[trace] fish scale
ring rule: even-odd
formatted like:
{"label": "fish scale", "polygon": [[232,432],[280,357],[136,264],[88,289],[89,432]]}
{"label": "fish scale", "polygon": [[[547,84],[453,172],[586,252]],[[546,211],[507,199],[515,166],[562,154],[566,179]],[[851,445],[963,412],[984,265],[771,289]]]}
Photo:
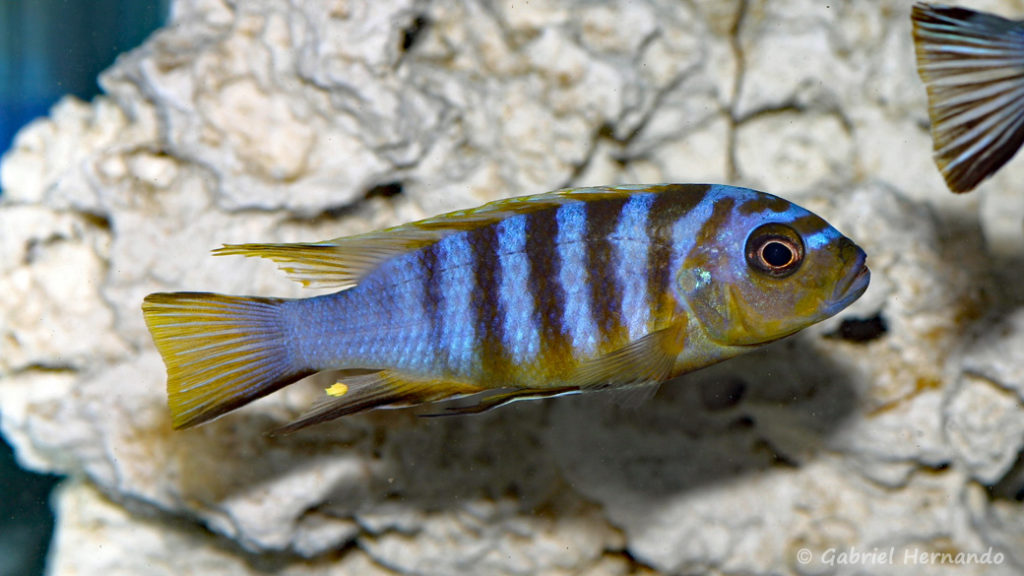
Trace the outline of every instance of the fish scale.
{"label": "fish scale", "polygon": [[653,239],[650,216],[650,208],[655,196],[651,194],[634,194],[621,207],[613,236],[609,240],[612,245],[614,255],[612,265],[615,292],[620,296],[619,318],[628,339],[636,340],[650,332],[655,292],[667,291],[668,286],[653,286],[648,283],[647,265]]}
{"label": "fish scale", "polygon": [[[584,272],[577,276],[577,284],[567,284],[561,280],[566,276],[566,270],[572,263],[565,261],[559,243],[545,240],[559,237],[562,220],[558,215],[563,212],[575,214],[574,204],[566,204],[553,211],[539,212],[529,215],[532,230],[536,231],[527,240],[527,256],[531,262],[532,269],[531,282],[538,297],[537,323],[540,329],[540,339],[542,354],[541,365],[547,367],[549,372],[555,372],[580,352],[574,345],[574,338],[567,322],[568,318],[563,314],[569,290],[587,291],[595,275],[599,274],[587,259],[587,244],[584,240],[582,253],[583,261],[581,268]],[[578,221],[568,224],[578,228],[581,237],[585,238],[591,221],[584,205]],[[592,294],[589,294],[589,307],[578,312],[584,319],[589,318],[593,324],[595,307]],[[593,336],[598,341],[601,335],[597,330]]]}
{"label": "fish scale", "polygon": [[501,296],[504,282],[513,280],[507,277],[499,255],[505,247],[501,244],[508,241],[497,230],[508,220],[467,233],[470,238],[474,283],[465,296],[471,302],[475,318],[474,329],[474,360],[471,365],[448,373],[452,376],[471,375],[478,378],[485,374],[492,374],[500,378],[509,372],[509,360],[514,352],[503,339],[507,328],[514,332],[514,327],[507,324],[513,321],[509,318],[510,310],[502,306]]}
{"label": "fish scale", "polygon": [[598,332],[599,348],[606,349],[609,345],[624,341],[626,336],[621,310],[622,290],[615,280],[616,276],[614,268],[615,256],[613,243],[610,238],[614,234],[619,215],[626,202],[626,198],[614,198],[606,201],[590,203],[587,207],[587,255],[591,281],[590,286],[592,307]]}
{"label": "fish scale", "polygon": [[[835,313],[860,296],[869,281],[863,252],[820,218],[780,198],[752,190],[727,186],[675,184],[574,189],[501,201],[373,233],[310,244],[250,244],[224,247],[216,253],[268,257],[302,283],[341,287],[336,293],[290,300],[197,293],[150,294],[142,305],[146,321],[168,368],[168,393],[175,428],[202,423],[314,372],[326,370],[360,371],[329,388],[310,412],[286,427],[287,431],[378,406],[431,402],[455,396],[472,396],[470,403],[450,410],[473,413],[512,401],[609,388],[653,391],[660,382],[778,339]],[[769,245],[789,261],[767,262],[763,246]]]}
{"label": "fish scale", "polygon": [[[598,343],[598,332],[590,289],[591,278],[586,249],[586,204],[578,202],[562,205],[555,211],[554,220],[555,243],[551,263],[557,263],[557,270],[552,270],[546,275],[540,271],[536,276],[541,279],[550,278],[561,288],[558,292],[548,294],[554,313],[559,314],[563,334],[574,353],[584,355],[596,354]],[[535,266],[543,266],[542,261]]]}
{"label": "fish scale", "polygon": [[[497,333],[491,341],[500,345],[494,353],[501,356],[508,368],[535,361],[540,349],[540,337],[537,319],[537,296],[530,289],[532,267],[526,251],[529,216],[521,215],[504,220],[496,226],[497,274],[493,291],[481,286],[483,294],[497,294],[498,302],[497,316],[500,320]],[[484,262],[481,267],[488,268]],[[489,372],[485,366],[483,372]]]}

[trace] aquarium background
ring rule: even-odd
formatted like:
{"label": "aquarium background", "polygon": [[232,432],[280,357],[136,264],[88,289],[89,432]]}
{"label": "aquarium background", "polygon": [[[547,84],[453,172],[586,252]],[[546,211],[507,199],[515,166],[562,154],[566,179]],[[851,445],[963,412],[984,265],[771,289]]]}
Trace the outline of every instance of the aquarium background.
{"label": "aquarium background", "polygon": [[[0,153],[7,152],[19,128],[44,114],[65,94],[88,100],[99,94],[97,75],[114,62],[117,55],[138,45],[165,20],[169,1],[107,0],[25,0],[0,3]],[[0,435],[0,576],[30,576],[44,573],[45,557],[53,527],[53,520],[48,501],[49,494],[60,477],[36,474],[20,468],[10,447]]]}

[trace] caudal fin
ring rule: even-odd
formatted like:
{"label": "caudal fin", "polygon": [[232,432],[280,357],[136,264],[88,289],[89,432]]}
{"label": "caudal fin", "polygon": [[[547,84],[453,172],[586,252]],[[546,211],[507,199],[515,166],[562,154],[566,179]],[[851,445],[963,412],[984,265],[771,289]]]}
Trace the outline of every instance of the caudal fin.
{"label": "caudal fin", "polygon": [[311,373],[294,367],[290,361],[278,315],[282,299],[229,296],[210,293],[179,292],[151,294],[145,298],[142,308],[147,326],[166,365],[168,401],[174,428],[187,428],[207,421],[270,393]]}
{"label": "caudal fin", "polygon": [[919,74],[927,87],[935,161],[952,192],[968,192],[1011,159],[1024,141],[1024,24],[993,15],[964,8],[919,3],[914,6],[911,13]]}

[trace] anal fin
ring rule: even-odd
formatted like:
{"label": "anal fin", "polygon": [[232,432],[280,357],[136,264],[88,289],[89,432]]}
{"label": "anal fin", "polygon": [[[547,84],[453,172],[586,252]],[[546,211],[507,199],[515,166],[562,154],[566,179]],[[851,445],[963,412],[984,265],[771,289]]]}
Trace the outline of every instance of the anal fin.
{"label": "anal fin", "polygon": [[305,413],[296,420],[274,431],[274,434],[285,434],[347,415],[385,406],[405,406],[442,400],[453,396],[479,393],[484,389],[473,385],[437,379],[419,379],[387,370],[372,373],[346,377],[326,390],[326,396],[319,400]]}

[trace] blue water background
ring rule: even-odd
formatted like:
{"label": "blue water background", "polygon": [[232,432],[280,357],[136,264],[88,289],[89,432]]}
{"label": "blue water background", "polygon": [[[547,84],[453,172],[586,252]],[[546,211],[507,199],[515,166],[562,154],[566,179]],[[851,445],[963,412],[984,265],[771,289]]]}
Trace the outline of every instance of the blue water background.
{"label": "blue water background", "polygon": [[[97,74],[112,64],[118,54],[137,46],[165,20],[170,0],[0,0],[0,155],[8,150],[17,131],[33,119],[46,114],[52,105],[68,93],[88,101],[98,93]],[[43,574],[54,522],[49,503],[52,488],[60,479],[55,476],[34,474],[20,468],[10,447],[0,438],[0,576],[33,576]]]}

